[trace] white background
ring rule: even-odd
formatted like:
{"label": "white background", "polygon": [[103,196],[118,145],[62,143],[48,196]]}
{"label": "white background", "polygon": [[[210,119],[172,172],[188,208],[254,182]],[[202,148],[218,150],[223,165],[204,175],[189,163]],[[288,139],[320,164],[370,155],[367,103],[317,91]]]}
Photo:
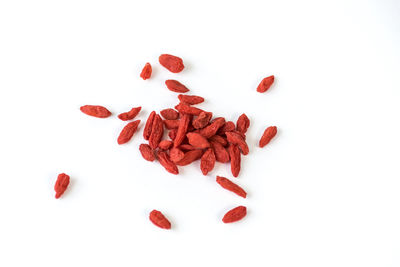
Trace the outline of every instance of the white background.
{"label": "white background", "polygon": [[[0,109],[1,116],[0,147],[0,266],[313,266],[400,266],[400,175],[399,166],[400,34],[400,1],[84,1],[2,1],[0,5]],[[139,117],[143,122],[151,111],[173,106],[177,103],[176,94],[165,89],[164,79],[178,79],[207,100],[201,107],[233,121],[244,111],[252,120],[247,139],[252,152],[242,160],[242,171],[236,182],[248,190],[248,199],[243,199],[222,189],[214,181],[217,174],[232,178],[228,166],[218,164],[215,170],[206,177],[201,174],[198,164],[180,169],[180,176],[171,175],[156,163],[145,162],[138,151],[144,123],[130,143],[119,146],[115,140],[124,124],[116,115],[138,105],[144,107]],[[171,74],[157,64],[160,53],[170,53],[183,57],[186,68],[181,74]],[[115,114],[108,119],[97,119],[82,114],[78,108],[87,103],[107,106]],[[224,212],[238,205],[248,206],[248,215],[243,221],[229,225],[220,222]],[[172,222],[173,230],[159,230],[148,221],[148,214],[153,208],[163,211]],[[54,199],[53,184],[60,171],[71,175],[71,186],[61,199]],[[260,149],[256,145],[263,130],[270,125],[277,125],[280,133],[266,148]],[[276,82],[268,92],[260,94],[255,91],[260,79],[275,74]],[[143,81],[138,76],[145,62],[153,63],[154,71],[151,80]]]}

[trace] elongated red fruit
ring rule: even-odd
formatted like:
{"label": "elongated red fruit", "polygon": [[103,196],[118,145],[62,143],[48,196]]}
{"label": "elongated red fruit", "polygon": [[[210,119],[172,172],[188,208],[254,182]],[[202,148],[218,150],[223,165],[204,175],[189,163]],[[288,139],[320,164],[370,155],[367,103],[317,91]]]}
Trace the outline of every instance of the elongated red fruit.
{"label": "elongated red fruit", "polygon": [[214,150],[215,156],[217,161],[222,163],[226,163],[229,162],[230,159],[229,154],[225,148],[218,142],[214,141],[210,141],[210,143],[212,147]]}
{"label": "elongated red fruit", "polygon": [[170,130],[170,129],[174,129],[179,127],[179,120],[165,120],[163,121],[166,128]]}
{"label": "elongated red fruit", "polygon": [[174,147],[178,147],[182,142],[184,139],[185,138],[189,123],[191,118],[190,115],[186,114],[184,114],[180,119],[180,121],[176,135],[176,136],[174,139]]}
{"label": "elongated red fruit", "polygon": [[169,172],[176,175],[177,174],[179,173],[177,166],[171,161],[167,153],[166,152],[158,151],[157,153],[157,157],[161,165]]}
{"label": "elongated red fruit", "polygon": [[247,213],[247,211],[246,207],[242,206],[239,206],[227,212],[224,216],[222,220],[225,223],[230,223],[238,221],[245,217]]}
{"label": "elongated red fruit", "polygon": [[226,146],[228,144],[227,140],[223,137],[219,135],[214,135],[208,139],[211,141],[214,141],[219,143],[223,146]]}
{"label": "elongated red fruit", "polygon": [[171,224],[167,218],[159,211],[158,210],[154,210],[150,212],[149,218],[152,223],[158,227],[162,228],[163,229],[171,229]]}
{"label": "elongated red fruit", "polygon": [[181,161],[184,157],[185,154],[178,148],[172,148],[170,151],[170,157],[171,161],[176,162],[174,163]]}
{"label": "elongated red fruit", "polygon": [[129,112],[125,112],[118,115],[118,118],[124,121],[131,120],[135,118],[141,110],[141,107],[136,107],[132,108]]}
{"label": "elongated red fruit", "polygon": [[183,102],[182,102],[175,106],[175,109],[179,111],[180,113],[185,114],[196,115],[200,115],[201,111],[202,112],[204,111],[200,109],[195,107],[190,106],[187,104]]}
{"label": "elongated red fruit", "polygon": [[186,135],[188,139],[189,144],[196,148],[202,149],[210,147],[210,143],[208,142],[206,138],[201,135],[197,133],[191,132]]}
{"label": "elongated red fruit", "polygon": [[229,132],[235,130],[235,124],[231,121],[227,121],[227,123],[226,121],[222,127],[221,126],[217,133],[220,135],[222,135],[226,133],[224,132]]}
{"label": "elongated red fruit", "polygon": [[277,127],[275,126],[269,126],[264,132],[259,142],[259,145],[261,148],[268,144],[272,138],[276,135],[277,131]]}
{"label": "elongated red fruit", "polygon": [[267,91],[270,88],[274,81],[274,75],[271,75],[271,76],[264,78],[260,83],[257,88],[257,92],[263,93]]}
{"label": "elongated red fruit", "polygon": [[156,114],[156,112],[154,111],[152,111],[149,116],[146,122],[143,132],[143,136],[145,140],[149,140],[149,138],[151,134],[154,118]]}
{"label": "elongated red fruit", "polygon": [[163,122],[161,118],[158,114],[156,114],[153,121],[151,133],[149,139],[149,144],[151,148],[156,149],[158,146],[159,142],[160,142],[164,132],[164,127]]}
{"label": "elongated red fruit", "polygon": [[236,177],[238,176],[241,168],[241,157],[239,148],[235,145],[234,144],[230,144],[228,148],[229,155],[231,160],[231,171],[233,176]]}
{"label": "elongated red fruit", "polygon": [[218,176],[216,178],[216,182],[222,187],[225,189],[230,191],[244,198],[246,198],[247,194],[246,191],[239,186],[228,179],[224,177]]}
{"label": "elongated red fruit", "polygon": [[57,199],[61,197],[66,190],[68,186],[70,181],[70,177],[66,174],[64,173],[60,173],[62,174],[59,174],[55,184],[54,189],[56,193],[55,198]]}
{"label": "elongated red fruit", "polygon": [[180,94],[179,93],[178,98],[181,102],[184,102],[190,105],[193,105],[198,104],[204,102],[204,98],[199,96],[191,95],[186,95]]}
{"label": "elongated red fruit", "polygon": [[210,112],[201,112],[197,118],[195,119],[193,119],[192,124],[195,129],[199,129],[203,128],[208,125],[208,124],[212,117],[212,113]]}
{"label": "elongated red fruit", "polygon": [[81,106],[80,109],[83,113],[87,114],[87,115],[99,118],[106,118],[110,116],[111,114],[111,112],[106,108],[102,106],[96,105],[84,105],[86,106]]}
{"label": "elongated red fruit", "polygon": [[225,119],[223,118],[216,118],[208,126],[200,130],[199,133],[203,136],[207,138],[209,138],[216,134],[219,128],[223,126],[225,122]]}
{"label": "elongated red fruit", "polygon": [[179,118],[179,113],[175,110],[171,108],[166,109],[160,111],[161,116],[165,118],[166,119],[171,120],[175,120]]}
{"label": "elongated red fruit", "polygon": [[200,159],[203,153],[203,151],[201,150],[195,149],[197,150],[191,150],[185,153],[183,158],[178,163],[177,161],[177,165],[181,166],[185,166],[191,163],[196,160]]}
{"label": "elongated red fruit", "polygon": [[212,148],[210,148],[206,150],[206,151],[202,156],[201,158],[200,167],[203,174],[203,175],[207,175],[210,171],[212,171],[215,165],[216,159],[214,152]]}
{"label": "elongated red fruit", "polygon": [[150,64],[151,63],[146,63],[140,75],[140,77],[144,80],[149,79],[151,76],[152,72],[152,68]]}
{"label": "elongated red fruit", "polygon": [[182,71],[184,68],[183,60],[180,58],[179,57],[167,54],[163,54],[159,56],[159,61],[161,65],[170,71],[174,73],[178,73]]}
{"label": "elongated red fruit", "polygon": [[160,140],[159,147],[159,148],[163,150],[167,150],[173,146],[173,142],[170,140],[162,140],[161,142]]}
{"label": "elongated red fruit", "polygon": [[184,85],[178,81],[174,80],[166,80],[165,83],[167,87],[170,91],[181,93],[184,93],[189,91],[189,89]]}
{"label": "elongated red fruit", "polygon": [[248,117],[243,113],[238,119],[236,125],[236,130],[244,134],[246,133],[250,125],[250,121]]}
{"label": "elongated red fruit", "polygon": [[234,132],[226,132],[227,139],[229,143],[233,144],[238,145],[243,154],[246,155],[249,153],[249,149],[247,144],[245,140],[238,134]]}
{"label": "elongated red fruit", "polygon": [[117,140],[119,145],[126,143],[131,139],[133,135],[136,131],[140,122],[140,120],[136,120],[127,124],[122,130]]}
{"label": "elongated red fruit", "polygon": [[141,144],[139,147],[139,149],[143,158],[148,161],[152,161],[151,162],[155,160],[155,157],[153,149],[147,144]]}

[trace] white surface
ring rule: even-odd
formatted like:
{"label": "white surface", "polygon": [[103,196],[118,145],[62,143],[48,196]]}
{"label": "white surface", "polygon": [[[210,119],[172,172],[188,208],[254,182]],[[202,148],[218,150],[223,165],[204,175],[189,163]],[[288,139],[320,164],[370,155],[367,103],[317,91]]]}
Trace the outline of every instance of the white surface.
{"label": "white surface", "polygon": [[[399,164],[400,36],[399,1],[135,1],[0,1],[0,109],[2,120],[0,147],[2,158],[0,170],[0,266],[312,266],[400,266]],[[207,178],[201,175],[197,165],[182,168],[179,176],[169,175],[159,164],[143,161],[137,147],[142,142],[141,131],[129,144],[118,146],[116,139],[124,123],[116,118],[116,114],[138,105],[144,107],[139,119],[145,120],[150,111],[170,107],[177,102],[176,94],[168,91],[162,83],[166,78],[176,78],[188,86],[193,94],[204,96],[208,101],[200,107],[233,121],[244,111],[251,119],[248,140],[252,152],[243,159],[242,172],[236,182],[248,190],[249,199],[242,199],[220,188],[213,180],[217,174],[231,178],[228,166],[219,165]],[[156,63],[160,53],[170,53],[183,57],[186,68],[181,74],[171,74]],[[228,226],[220,222],[224,212],[237,205],[247,205],[250,214],[242,221]],[[115,115],[109,119],[94,119],[81,113],[78,107],[85,104],[106,105]],[[148,212],[154,208],[164,211],[173,224],[173,231],[157,229],[148,220]],[[72,179],[71,186],[61,200],[54,199],[53,185],[59,172],[69,173]],[[277,124],[280,133],[273,142],[262,150],[255,146],[264,127]],[[277,82],[266,94],[259,94],[254,90],[261,79],[273,73]],[[155,67],[152,79],[145,82],[139,78],[140,69],[148,61]]]}

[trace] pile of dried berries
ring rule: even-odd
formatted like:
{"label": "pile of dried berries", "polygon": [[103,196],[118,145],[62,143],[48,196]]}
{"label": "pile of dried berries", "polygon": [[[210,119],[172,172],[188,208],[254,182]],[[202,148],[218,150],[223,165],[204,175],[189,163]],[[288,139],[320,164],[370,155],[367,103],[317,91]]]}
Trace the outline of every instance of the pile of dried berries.
{"label": "pile of dried berries", "polygon": [[[193,106],[204,102],[204,98],[199,96],[182,94],[189,92],[188,88],[177,80],[166,80],[165,85],[171,91],[179,93],[178,98],[179,102],[175,107],[162,110],[157,114],[155,110],[151,112],[146,122],[143,132],[144,139],[148,141],[148,144],[140,144],[139,149],[144,159],[151,162],[157,160],[170,174],[179,174],[178,166],[185,166],[199,159],[202,174],[206,175],[213,170],[216,162],[229,163],[233,177],[238,177],[241,169],[241,156],[249,154],[249,148],[246,139],[246,133],[250,125],[250,120],[244,113],[237,119],[236,124],[232,121],[227,121],[222,117],[213,117],[213,113]],[[180,73],[184,68],[183,60],[175,56],[164,54],[159,57],[160,64],[173,73]],[[217,176],[216,181],[221,187],[234,193],[246,199],[247,194],[245,190],[225,177]],[[140,120],[135,120],[127,124],[122,130],[117,140],[119,144],[127,143],[137,130]],[[81,111],[88,115],[100,118],[108,118],[112,113],[103,106],[87,105],[81,107]],[[246,216],[246,207],[239,206],[227,212],[221,220],[225,223],[230,223],[240,220]],[[153,210],[149,216],[150,221],[160,228],[171,229],[171,224],[165,216],[159,211]],[[60,197],[66,189],[69,183],[69,176],[65,174],[60,174],[55,185],[56,198]],[[266,146],[277,133],[276,126],[270,126],[264,132],[259,141],[260,148]],[[133,120],[141,110],[141,107],[134,107],[130,111],[119,114],[118,118],[124,121]],[[274,76],[270,76],[263,79],[257,88],[258,92],[263,93],[268,90],[274,81]],[[144,80],[149,79],[152,73],[152,66],[147,62],[139,76]],[[163,140],[164,130],[168,131],[168,138]]]}

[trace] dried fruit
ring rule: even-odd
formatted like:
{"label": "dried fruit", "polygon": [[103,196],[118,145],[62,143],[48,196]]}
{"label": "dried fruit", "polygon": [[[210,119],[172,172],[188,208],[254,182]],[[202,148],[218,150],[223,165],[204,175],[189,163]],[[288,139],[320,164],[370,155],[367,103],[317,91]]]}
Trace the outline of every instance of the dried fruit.
{"label": "dried fruit", "polygon": [[196,148],[202,149],[210,147],[210,143],[208,142],[206,138],[201,135],[197,133],[191,132],[193,133],[189,133],[186,135],[188,139],[189,144]]}
{"label": "dried fruit", "polygon": [[274,75],[271,75],[271,76],[264,78],[260,83],[257,88],[257,92],[263,93],[267,91],[273,83],[274,81]]}
{"label": "dried fruit", "polygon": [[166,128],[170,130],[171,129],[173,129],[178,128],[179,124],[179,120],[164,120],[164,124]]}
{"label": "dried fruit", "polygon": [[223,126],[219,129],[217,133],[220,135],[222,135],[226,133],[224,132],[229,132],[235,130],[235,125],[232,121],[228,121],[226,122],[225,122]]}
{"label": "dried fruit", "polygon": [[157,114],[156,114],[153,121],[151,133],[149,139],[149,144],[151,148],[156,149],[163,135],[164,131],[163,123],[161,117]]}
{"label": "dried fruit", "polygon": [[225,119],[223,118],[216,118],[211,124],[206,127],[202,129],[201,129],[199,133],[203,136],[207,138],[209,138],[216,134],[216,133],[221,126],[225,123]]}
{"label": "dried fruit", "polygon": [[182,150],[185,151],[195,150],[196,148],[191,145],[187,144],[182,144],[178,147]]}
{"label": "dried fruit", "polygon": [[183,158],[178,163],[177,161],[177,165],[181,166],[185,166],[191,163],[196,160],[200,159],[203,153],[203,151],[201,150],[199,150],[195,149],[197,150],[192,150],[185,153]]}
{"label": "dried fruit", "polygon": [[180,119],[179,127],[178,128],[175,139],[174,140],[174,147],[178,147],[182,142],[186,136],[186,134],[191,117],[187,114],[184,114]]}
{"label": "dried fruit", "polygon": [[238,145],[243,154],[246,155],[249,153],[249,149],[247,144],[240,135],[234,132],[226,132],[227,139],[229,143],[233,144]]}
{"label": "dried fruit", "polygon": [[230,144],[228,148],[229,155],[231,160],[231,171],[233,176],[236,177],[239,175],[240,170],[241,166],[240,167],[241,161],[241,157],[239,148],[235,145],[234,144]]}
{"label": "dried fruit", "polygon": [[277,127],[275,126],[269,126],[264,132],[259,142],[259,145],[261,148],[268,144],[272,138],[276,135],[277,131]]}
{"label": "dried fruit", "polygon": [[138,114],[141,110],[141,107],[136,107],[132,108],[129,112],[122,113],[118,115],[118,118],[124,121],[126,121],[134,119]]}
{"label": "dried fruit", "polygon": [[204,111],[200,109],[195,107],[190,106],[187,104],[182,102],[175,106],[175,109],[179,111],[179,112],[183,114],[198,115],[202,112]]}
{"label": "dried fruit", "polygon": [[222,163],[226,163],[229,162],[230,159],[229,154],[227,151],[219,142],[211,141],[210,143],[213,149],[214,149],[214,153],[217,161]]}
{"label": "dried fruit", "polygon": [[179,57],[167,54],[163,54],[159,56],[159,61],[161,65],[170,71],[174,73],[178,73],[182,71],[184,68],[183,60],[180,58]]}
{"label": "dried fruit", "polygon": [[172,140],[174,140],[176,137],[177,133],[177,129],[173,129],[169,131],[168,134],[169,138]]}
{"label": "dried fruit", "polygon": [[167,153],[162,151],[158,151],[157,153],[157,157],[161,165],[169,172],[176,175],[177,174],[179,173],[177,166],[171,161]]}
{"label": "dried fruit", "polygon": [[170,151],[170,157],[171,161],[176,162],[178,162],[184,158],[184,152],[183,152],[178,148],[172,148]]}
{"label": "dried fruit", "polygon": [[152,161],[151,162],[155,160],[155,157],[153,149],[147,144],[141,144],[139,147],[139,149],[143,158],[148,161]]}
{"label": "dried fruit", "polygon": [[226,146],[228,144],[227,140],[223,137],[219,135],[214,135],[208,139],[211,141],[217,142],[219,143],[223,146]]}
{"label": "dried fruit", "polygon": [[167,150],[172,147],[173,143],[172,141],[168,140],[163,140],[158,144],[160,145],[158,145],[160,149],[165,150]]}
{"label": "dried fruit", "polygon": [[192,124],[195,129],[199,129],[203,128],[208,125],[208,124],[212,117],[212,113],[210,112],[201,112],[197,118],[192,121]]}
{"label": "dried fruit", "polygon": [[246,207],[242,206],[235,207],[237,208],[232,209],[225,214],[222,220],[225,223],[230,223],[238,221],[245,217],[247,213],[247,211]]}
{"label": "dried fruit", "polygon": [[207,175],[214,167],[216,160],[216,158],[214,152],[212,148],[210,148],[206,150],[206,152],[202,155],[201,160],[200,167],[203,174],[203,175]]}
{"label": "dried fruit", "polygon": [[168,89],[171,91],[180,93],[184,93],[189,91],[189,89],[184,85],[178,81],[176,80],[166,80],[165,83]]}
{"label": "dried fruit", "polygon": [[218,176],[216,178],[217,183],[221,185],[224,188],[244,198],[246,198],[247,194],[245,190],[244,190],[239,186],[228,179],[224,177]]}
{"label": "dried fruit", "polygon": [[66,174],[64,173],[62,173],[58,175],[54,188],[54,189],[56,193],[55,198],[57,199],[61,197],[66,190],[68,186],[70,181],[70,177]]}
{"label": "dried fruit", "polygon": [[169,221],[161,212],[157,210],[154,210],[150,212],[149,218],[152,223],[157,226],[163,229],[171,229],[171,224]]}
{"label": "dried fruit", "polygon": [[154,118],[157,112],[153,111],[149,114],[149,116],[146,122],[143,132],[143,136],[145,140],[149,140],[149,138],[151,134],[153,122]]}
{"label": "dried fruit", "polygon": [[127,124],[122,130],[117,140],[119,145],[126,143],[131,139],[133,135],[136,131],[140,122],[140,120],[136,120]]}
{"label": "dried fruit", "polygon": [[164,116],[164,119],[173,120],[175,120],[179,118],[179,113],[175,110],[171,108],[166,109],[162,110],[161,109],[160,113],[163,118]]}
{"label": "dried fruit", "polygon": [[180,101],[190,105],[193,105],[198,104],[204,102],[204,98],[199,96],[191,95],[186,95],[180,94],[179,93],[178,98]]}
{"label": "dried fruit", "polygon": [[149,79],[151,76],[152,72],[152,68],[150,64],[151,63],[146,63],[140,75],[140,77],[144,80]]}
{"label": "dried fruit", "polygon": [[106,118],[110,116],[111,114],[111,112],[106,108],[102,106],[96,105],[84,105],[86,106],[81,106],[80,109],[82,112],[88,115],[99,118]]}
{"label": "dried fruit", "polygon": [[246,133],[250,125],[250,121],[248,117],[243,113],[238,119],[236,125],[236,130],[244,134]]}

